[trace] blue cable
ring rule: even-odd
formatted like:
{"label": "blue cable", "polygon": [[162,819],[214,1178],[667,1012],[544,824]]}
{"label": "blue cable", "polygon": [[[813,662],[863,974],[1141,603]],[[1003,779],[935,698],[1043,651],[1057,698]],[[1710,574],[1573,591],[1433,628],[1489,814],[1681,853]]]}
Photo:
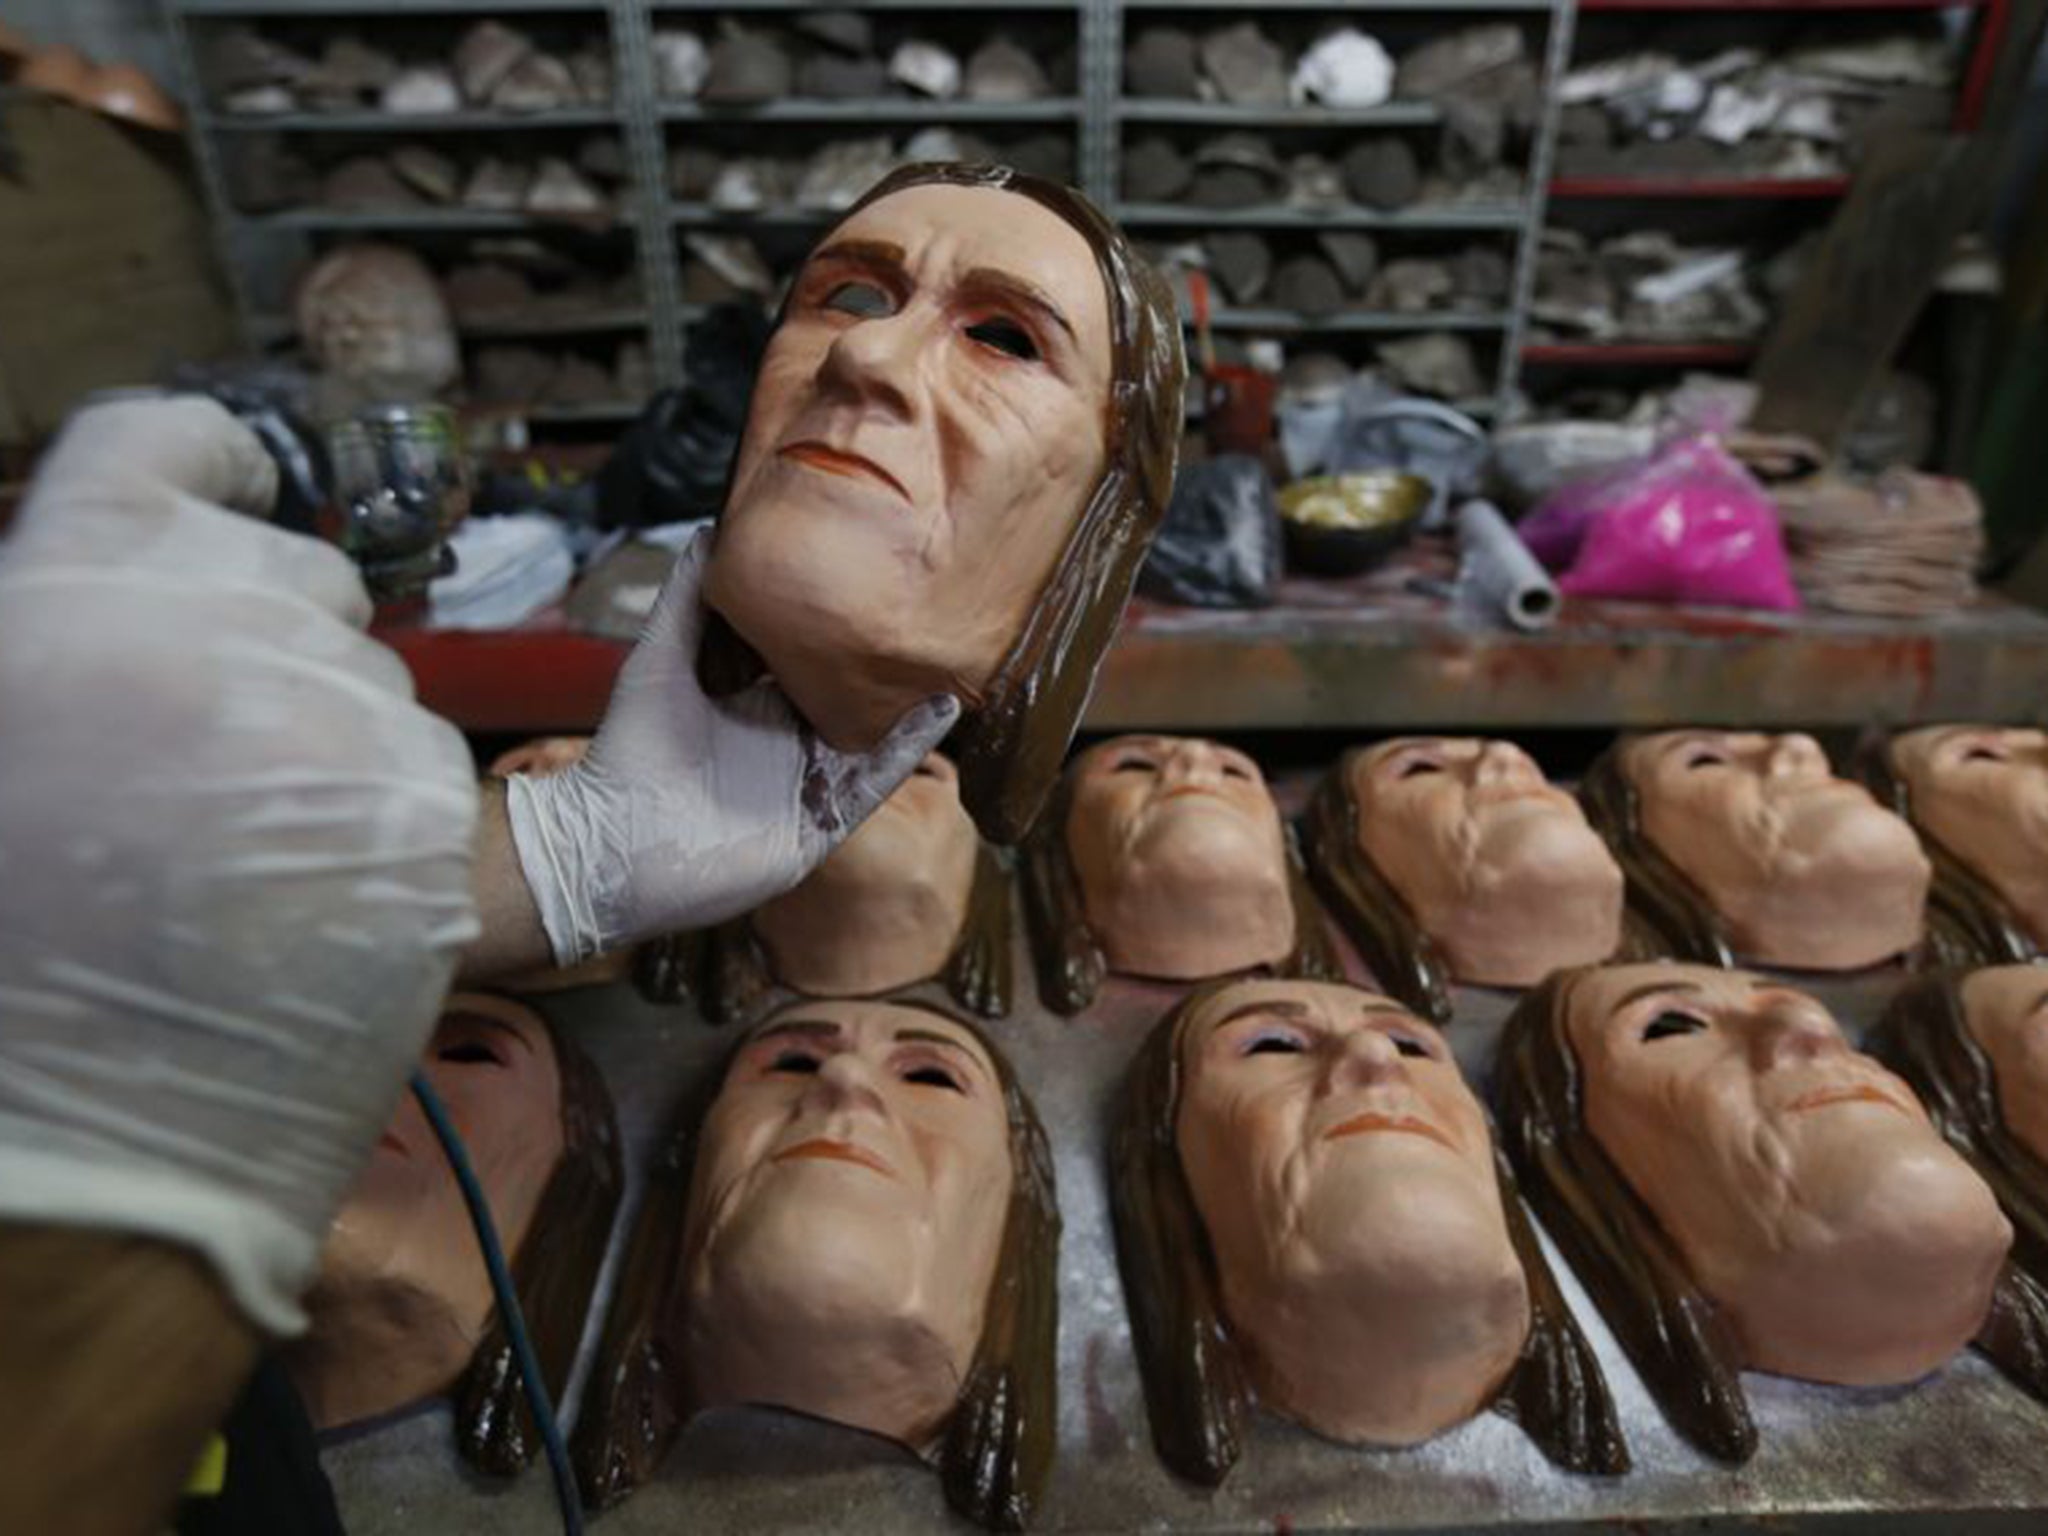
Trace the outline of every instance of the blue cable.
{"label": "blue cable", "polygon": [[439,1140],[467,1204],[488,1271],[495,1302],[512,1347],[528,1401],[550,1465],[566,1536],[584,1536],[581,1509],[565,1449],[486,1200],[458,1135],[444,1107],[422,1071],[414,1069],[410,1086]]}

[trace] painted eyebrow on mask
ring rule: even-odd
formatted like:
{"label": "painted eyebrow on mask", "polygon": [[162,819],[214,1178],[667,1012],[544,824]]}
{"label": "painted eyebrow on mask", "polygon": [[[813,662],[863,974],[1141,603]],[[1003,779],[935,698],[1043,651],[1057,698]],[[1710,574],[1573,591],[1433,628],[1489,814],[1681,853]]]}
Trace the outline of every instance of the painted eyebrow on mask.
{"label": "painted eyebrow on mask", "polygon": [[509,1022],[484,1013],[466,1010],[460,1010],[444,1015],[437,1027],[453,1024],[482,1025],[501,1032],[509,1036],[531,1055],[534,1051],[533,1045],[520,1030]]}
{"label": "painted eyebrow on mask", "polygon": [[1611,1011],[1617,1014],[1635,1002],[1644,998],[1660,994],[1690,994],[1696,996],[1703,994],[1704,990],[1698,983],[1687,981],[1650,982],[1631,989],[1618,1000]]}
{"label": "painted eyebrow on mask", "polygon": [[819,1039],[837,1039],[841,1033],[841,1025],[825,1020],[793,1019],[778,1022],[764,1027],[751,1037],[749,1044],[767,1039],[791,1036]]}
{"label": "painted eyebrow on mask", "polygon": [[[1214,1033],[1241,1018],[1256,1014],[1276,1015],[1281,1018],[1306,1023],[1316,1022],[1316,1012],[1308,1003],[1291,999],[1275,999],[1241,1005],[1217,1021],[1210,1032]],[[1390,1001],[1361,1003],[1359,1013],[1363,1019],[1386,1015],[1409,1022],[1414,1017],[1409,1011]]]}
{"label": "painted eyebrow on mask", "polygon": [[897,275],[903,275],[905,251],[901,245],[891,242],[867,239],[844,239],[833,243],[813,253],[803,267],[806,273],[816,266],[837,263],[885,268]]}
{"label": "painted eyebrow on mask", "polygon": [[957,1053],[971,1063],[979,1070],[987,1071],[979,1052],[965,1042],[943,1033],[912,1027],[897,1029],[893,1038],[897,1043],[924,1043],[945,1047]]}

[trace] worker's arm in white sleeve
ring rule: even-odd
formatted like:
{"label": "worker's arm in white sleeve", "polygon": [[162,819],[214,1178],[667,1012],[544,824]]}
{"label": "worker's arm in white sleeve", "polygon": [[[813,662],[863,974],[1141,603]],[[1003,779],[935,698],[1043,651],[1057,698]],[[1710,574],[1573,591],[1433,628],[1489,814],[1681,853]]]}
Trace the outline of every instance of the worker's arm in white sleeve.
{"label": "worker's arm in white sleeve", "polygon": [[270,494],[270,465],[252,435],[211,401],[175,399],[105,405],[81,414],[49,454],[0,559],[0,1297],[0,1422],[9,1426],[0,1486],[0,1530],[156,1530],[196,1450],[241,1381],[260,1335],[292,1333],[331,1218],[402,1091],[461,951],[477,934],[469,887],[478,795],[460,734],[416,705],[402,664],[360,631],[370,609],[349,562],[336,551],[224,509],[257,510]]}
{"label": "worker's arm in white sleeve", "polygon": [[476,870],[484,935],[463,963],[468,978],[549,962],[567,965],[635,939],[723,922],[794,886],[900,784],[949,730],[960,712],[957,700],[942,694],[913,708],[873,753],[837,753],[814,736],[771,682],[763,681],[729,699],[712,701],[700,688],[695,665],[704,612],[699,590],[711,539],[702,533],[680,557],[622,672],[596,739],[582,760],[558,774],[518,774],[487,792]]}

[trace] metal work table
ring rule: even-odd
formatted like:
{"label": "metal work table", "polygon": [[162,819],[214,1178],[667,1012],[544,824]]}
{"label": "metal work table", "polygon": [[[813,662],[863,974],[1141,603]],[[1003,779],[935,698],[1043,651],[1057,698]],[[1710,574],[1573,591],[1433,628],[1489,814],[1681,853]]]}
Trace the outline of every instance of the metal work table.
{"label": "metal work table", "polygon": [[[1063,1021],[1038,1008],[1019,949],[1020,1006],[995,1032],[1033,1096],[1054,1147],[1062,1212],[1059,1456],[1036,1529],[1048,1532],[1167,1530],[1213,1533],[1384,1530],[1411,1532],[2036,1532],[2048,1524],[2048,1408],[2024,1396],[1972,1353],[1908,1389],[1852,1390],[1745,1376],[1762,1448],[1745,1468],[1725,1469],[1689,1449],[1666,1425],[1555,1251],[1551,1261],[1615,1391],[1636,1470],[1612,1482],[1572,1477],[1548,1465],[1514,1426],[1490,1413],[1414,1451],[1371,1451],[1338,1446],[1261,1413],[1233,1476],[1213,1495],[1174,1481],[1153,1457],[1111,1244],[1102,1158],[1114,1086],[1143,1035],[1176,994],[1171,989],[1112,980],[1095,1010]],[[896,1447],[856,1432],[764,1410],[703,1415],[688,1428],[657,1480],[591,1524],[596,1536],[782,1531],[897,1534],[974,1529],[945,1510],[936,1477]],[[544,1536],[559,1529],[545,1467],[536,1464],[511,1488],[490,1487],[458,1468],[446,1411],[436,1406],[332,1446],[325,1455],[352,1536]],[[620,986],[558,997],[617,1093],[633,1179],[686,1084],[715,1067],[735,1035],[703,1026],[689,1009],[654,1008]],[[1483,1073],[1511,997],[1467,989],[1451,1034],[1468,1074]],[[1880,1013],[1900,975],[1889,970],[1809,984],[1856,1034]]]}
{"label": "metal work table", "polygon": [[[1091,730],[1162,728],[1178,730],[1619,727],[1735,722],[1758,725],[1853,726],[1963,719],[2021,722],[2048,719],[2048,617],[1988,594],[1970,609],[1930,621],[1874,620],[1822,614],[1777,615],[1568,599],[1557,627],[1540,635],[1519,635],[1412,586],[1450,575],[1450,557],[1441,549],[1416,549],[1374,573],[1350,580],[1288,578],[1275,607],[1252,611],[1212,611],[1134,602],[1106,661],[1084,725]],[[411,666],[424,702],[466,729],[505,732],[590,729],[596,724],[625,651],[621,642],[573,632],[558,610],[514,631],[463,633],[396,627],[381,631]]]}

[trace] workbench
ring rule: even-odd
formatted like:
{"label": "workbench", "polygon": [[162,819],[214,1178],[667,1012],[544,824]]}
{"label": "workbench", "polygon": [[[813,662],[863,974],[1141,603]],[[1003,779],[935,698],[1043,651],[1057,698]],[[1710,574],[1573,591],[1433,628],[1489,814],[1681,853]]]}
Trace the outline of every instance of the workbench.
{"label": "workbench", "polygon": [[[2048,1528],[2048,1411],[1969,1353],[1910,1388],[1836,1389],[1751,1374],[1744,1378],[1762,1445],[1744,1468],[1710,1463],[1671,1432],[1554,1248],[1550,1260],[1605,1369],[1635,1463],[1620,1480],[1580,1478],[1557,1470],[1507,1421],[1488,1413],[1417,1450],[1377,1451],[1344,1447],[1255,1412],[1241,1463],[1215,1494],[1175,1481],[1153,1456],[1109,1230],[1103,1155],[1117,1082],[1144,1035],[1177,994],[1172,989],[1113,978],[1088,1014],[1064,1021],[1038,1007],[1019,934],[1019,1007],[992,1029],[1037,1105],[1054,1151],[1062,1216],[1059,1452],[1036,1530],[1058,1533],[1157,1530],[1211,1533],[1376,1531],[1514,1533],[1606,1532],[2035,1532]],[[945,1509],[936,1476],[896,1446],[857,1432],[766,1410],[721,1410],[693,1421],[655,1481],[592,1523],[593,1536],[667,1536],[810,1531],[866,1536],[974,1530]],[[504,1490],[459,1468],[446,1409],[436,1406],[347,1438],[325,1453],[351,1536],[544,1536],[559,1529],[544,1464]],[[737,1033],[704,1026],[692,1009],[647,1005],[625,985],[558,998],[617,1094],[629,1165],[629,1207],[648,1158],[686,1086],[721,1063]],[[1450,1034],[1468,1076],[1483,1077],[1512,996],[1462,988]],[[1890,967],[1854,976],[1803,981],[1857,1036],[1882,1010],[1904,973]]]}
{"label": "workbench", "polygon": [[[1225,612],[1134,601],[1103,667],[1084,728],[1181,730],[1643,727],[1718,723],[1763,726],[1852,727],[1969,719],[2016,723],[2048,721],[2048,617],[1988,593],[1968,608],[1933,620],[1884,620],[1817,613],[1785,614],[1568,599],[1553,630],[1525,636],[1441,596],[1452,560],[1443,547],[1415,547],[1375,572],[1348,580],[1288,577],[1271,608]],[[390,625],[379,630],[411,666],[425,703],[467,730],[497,732],[579,731],[595,727],[626,648],[623,641],[577,632],[557,609],[516,630],[469,634]]]}

